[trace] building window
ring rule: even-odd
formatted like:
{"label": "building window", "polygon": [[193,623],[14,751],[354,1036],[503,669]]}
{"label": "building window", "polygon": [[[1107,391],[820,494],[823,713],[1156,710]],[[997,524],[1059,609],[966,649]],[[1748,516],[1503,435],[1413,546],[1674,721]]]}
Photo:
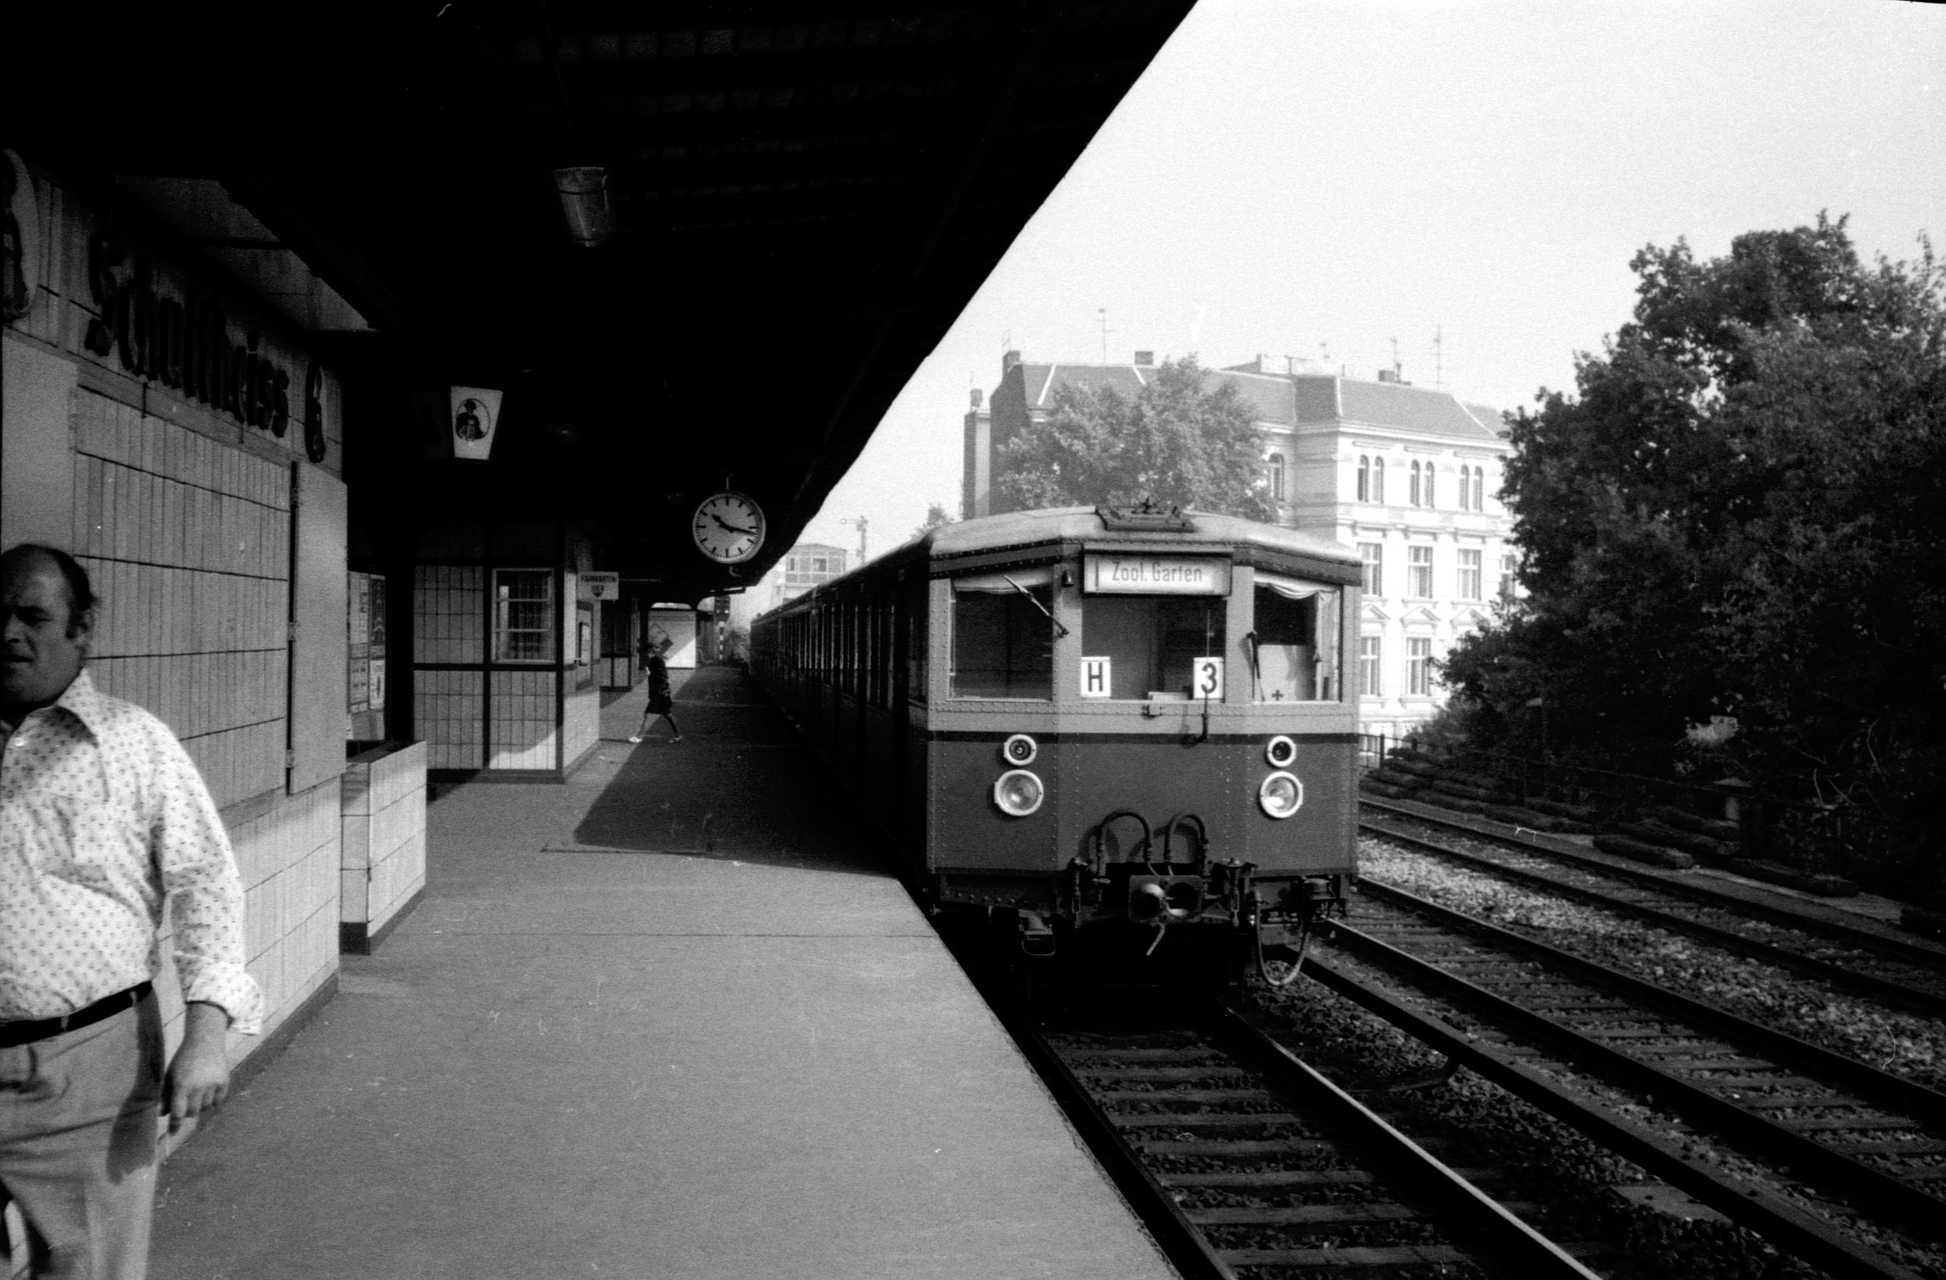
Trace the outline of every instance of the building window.
{"label": "building window", "polygon": [[1372,461],[1372,468],[1371,475],[1372,487],[1370,501],[1376,504],[1383,504],[1385,500],[1385,464],[1381,456],[1373,456]]}
{"label": "building window", "polygon": [[1409,594],[1418,598],[1430,598],[1432,594],[1432,566],[1433,550],[1431,546],[1416,545],[1409,547],[1408,584]]}
{"label": "building window", "polygon": [[1407,693],[1414,696],[1429,696],[1431,691],[1431,656],[1432,640],[1427,637],[1408,637],[1407,642]]}
{"label": "building window", "polygon": [[1436,507],[1435,486],[1435,464],[1428,460],[1424,465],[1423,487],[1422,491],[1423,505],[1428,508]]}
{"label": "building window", "polygon": [[1482,551],[1475,549],[1461,549],[1458,554],[1459,598],[1466,600],[1481,600],[1482,578]]}
{"label": "building window", "polygon": [[1500,558],[1499,598],[1504,602],[1512,602],[1515,597],[1516,583],[1516,557],[1511,554],[1503,554]]}
{"label": "building window", "polygon": [[496,569],[494,573],[495,593],[494,661],[505,663],[550,662],[554,659],[554,612],[552,608],[552,570],[512,570]]}
{"label": "building window", "polygon": [[1383,694],[1381,667],[1382,639],[1376,636],[1360,637],[1359,665],[1360,695],[1370,697],[1379,697]]}
{"label": "building window", "polygon": [[1363,565],[1363,579],[1362,590],[1366,595],[1375,597],[1384,595],[1382,555],[1383,543],[1360,543],[1359,548]]}
{"label": "building window", "polygon": [[1476,512],[1484,512],[1484,467],[1477,466],[1472,469],[1471,509]]}
{"label": "building window", "polygon": [[1369,455],[1360,455],[1357,467],[1356,490],[1356,498],[1359,503],[1371,502],[1371,468]]}
{"label": "building window", "polygon": [[1269,459],[1269,480],[1272,500],[1281,504],[1286,499],[1285,460],[1281,454],[1273,453]]}
{"label": "building window", "polygon": [[1420,505],[1421,484],[1420,475],[1421,470],[1419,462],[1415,460],[1411,463],[1408,496],[1410,505],[1416,507]]}

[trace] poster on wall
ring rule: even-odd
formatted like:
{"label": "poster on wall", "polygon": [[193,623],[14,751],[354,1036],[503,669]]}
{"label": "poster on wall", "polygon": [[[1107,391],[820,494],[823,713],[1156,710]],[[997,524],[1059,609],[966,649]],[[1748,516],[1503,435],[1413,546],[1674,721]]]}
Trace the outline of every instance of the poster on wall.
{"label": "poster on wall", "polygon": [[366,716],[374,718],[363,726],[354,718],[352,737],[378,737],[376,715],[385,709],[385,675],[386,633],[384,579],[379,575],[352,572],[347,575],[347,709],[352,717]]}

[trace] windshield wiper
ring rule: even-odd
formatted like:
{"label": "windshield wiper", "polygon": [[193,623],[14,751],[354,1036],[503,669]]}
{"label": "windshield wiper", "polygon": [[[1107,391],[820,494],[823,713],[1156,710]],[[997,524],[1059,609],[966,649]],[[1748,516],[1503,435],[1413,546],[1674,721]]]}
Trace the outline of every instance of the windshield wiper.
{"label": "windshield wiper", "polygon": [[1031,591],[1003,572],[1000,576],[1008,582],[1016,591],[1025,596],[1053,623],[1057,630],[1059,638],[1065,638],[1070,634],[1069,630],[1052,615],[1051,611],[1034,596]]}

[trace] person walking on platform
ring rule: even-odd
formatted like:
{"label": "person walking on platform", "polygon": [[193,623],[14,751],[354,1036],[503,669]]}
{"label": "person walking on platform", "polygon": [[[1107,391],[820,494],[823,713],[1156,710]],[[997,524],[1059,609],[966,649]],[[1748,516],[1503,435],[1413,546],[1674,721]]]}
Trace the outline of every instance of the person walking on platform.
{"label": "person walking on platform", "polygon": [[682,734],[673,714],[673,699],[665,655],[672,646],[672,641],[664,639],[659,646],[649,652],[645,663],[648,676],[648,698],[642,722],[637,732],[628,739],[632,743],[641,743],[653,719],[659,716],[668,720],[671,732],[670,742],[681,742]]}
{"label": "person walking on platform", "polygon": [[[85,571],[71,556],[49,547],[23,543],[0,555],[0,1201],[12,1199],[25,1221],[31,1275],[38,1280],[139,1280],[146,1273],[155,1180],[159,1112],[168,1114],[170,1131],[220,1105],[230,1086],[226,1031],[261,1031],[262,994],[245,968],[244,895],[231,846],[213,800],[188,755],[164,723],[142,707],[99,693],[85,670],[98,606]],[[164,1067],[164,1027],[154,991],[165,898],[174,924],[170,947],[186,1007],[182,1045]]]}

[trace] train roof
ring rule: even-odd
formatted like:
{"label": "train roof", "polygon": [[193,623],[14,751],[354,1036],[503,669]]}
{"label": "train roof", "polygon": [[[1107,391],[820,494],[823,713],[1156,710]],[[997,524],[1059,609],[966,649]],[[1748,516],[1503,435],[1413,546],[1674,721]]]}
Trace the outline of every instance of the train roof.
{"label": "train roof", "polygon": [[1070,507],[1011,512],[959,521],[938,527],[761,615],[759,619],[806,606],[814,599],[871,577],[891,566],[918,558],[935,562],[969,560],[976,564],[991,558],[1003,563],[1016,557],[995,553],[1030,552],[1043,548],[1125,546],[1179,549],[1200,544],[1228,549],[1250,548],[1343,571],[1345,582],[1355,582],[1363,566],[1358,551],[1341,543],[1280,526],[1195,510],[1164,515],[1135,513],[1121,520],[1097,507]]}
{"label": "train roof", "polygon": [[1181,513],[1187,528],[1157,520],[1146,525],[1140,515],[1124,520],[1105,518],[1101,510],[1092,506],[1001,513],[940,526],[926,537],[933,557],[953,557],[1009,548],[1061,542],[1156,544],[1180,545],[1205,543],[1220,546],[1251,546],[1352,565],[1360,564],[1358,552],[1342,543],[1281,526],[1195,510]]}

